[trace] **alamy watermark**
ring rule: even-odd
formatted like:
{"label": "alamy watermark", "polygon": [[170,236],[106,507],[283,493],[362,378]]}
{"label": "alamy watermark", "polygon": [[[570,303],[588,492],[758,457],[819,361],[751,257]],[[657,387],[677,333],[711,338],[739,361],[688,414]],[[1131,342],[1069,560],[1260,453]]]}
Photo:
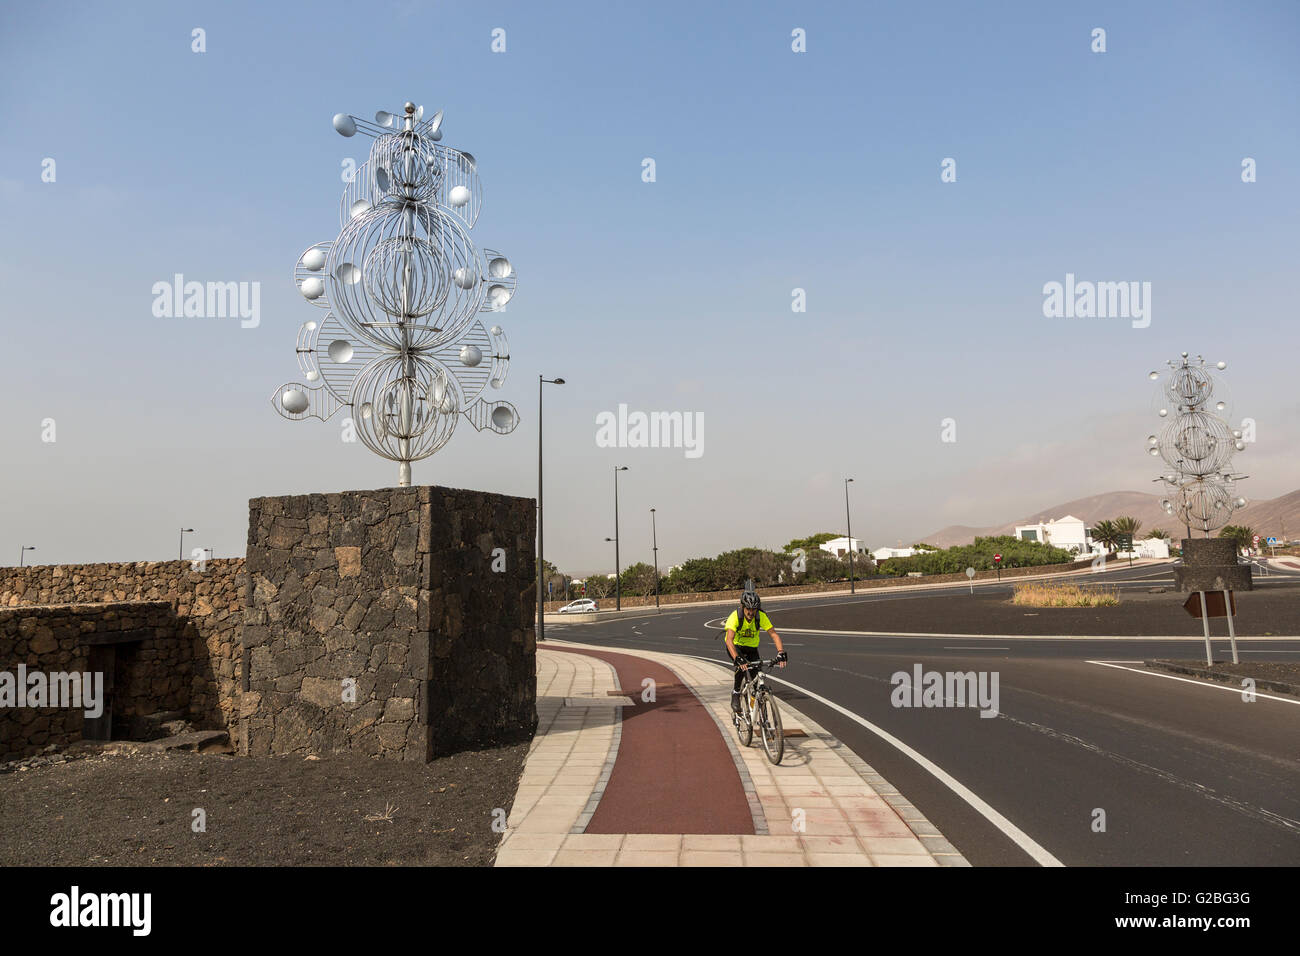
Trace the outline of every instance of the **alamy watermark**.
{"label": "alamy watermark", "polygon": [[243,328],[256,328],[260,323],[260,281],[220,282],[185,281],[183,274],[177,273],[171,282],[161,281],[154,283],[151,290],[154,297],[151,313],[158,318],[216,318],[239,317]]}
{"label": "alamy watermark", "polygon": [[103,714],[103,672],[58,672],[28,671],[26,664],[19,664],[16,672],[0,671],[0,708],[82,708],[85,718],[94,719]]}
{"label": "alamy watermark", "polygon": [[51,896],[50,926],[70,928],[81,927],[130,927],[134,936],[148,936],[151,931],[151,892],[116,893],[84,893],[74,884],[68,893],[57,893]]}
{"label": "alamy watermark", "polygon": [[619,404],[617,413],[605,410],[597,414],[595,421],[597,428],[595,440],[599,448],[683,448],[687,459],[697,459],[703,455],[704,416],[702,412],[657,412],[628,411],[627,404]]}
{"label": "alamy watermark", "polygon": [[1134,281],[1104,282],[1076,281],[1074,273],[1067,273],[1064,283],[1053,281],[1044,284],[1042,291],[1044,296],[1043,315],[1049,318],[1131,318],[1133,328],[1147,328],[1151,321],[1151,283]]}
{"label": "alamy watermark", "polygon": [[898,671],[891,675],[890,682],[895,686],[890,697],[892,705],[897,708],[922,708],[963,707],[980,708],[980,718],[991,718],[999,715],[999,672],[950,672],[924,671],[921,663],[916,663],[912,672]]}

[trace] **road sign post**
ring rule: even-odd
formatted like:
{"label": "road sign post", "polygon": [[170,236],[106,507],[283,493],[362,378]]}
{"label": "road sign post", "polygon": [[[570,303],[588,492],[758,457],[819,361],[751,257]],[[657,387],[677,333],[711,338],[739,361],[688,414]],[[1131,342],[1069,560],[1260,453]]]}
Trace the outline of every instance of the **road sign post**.
{"label": "road sign post", "polygon": [[1209,615],[1206,603],[1206,595],[1204,591],[1198,592],[1202,617],[1207,661],[1207,667],[1213,665],[1209,626]]}
{"label": "road sign post", "polygon": [[1130,566],[1132,568],[1133,556],[1133,535],[1130,533],[1122,533],[1117,536],[1117,545],[1122,548],[1128,553]]}
{"label": "road sign post", "polygon": [[1002,557],[1000,553],[994,555],[994,561],[997,572],[998,581],[1000,582],[1000,572]]}
{"label": "road sign post", "polygon": [[965,572],[968,579],[971,594],[973,595],[973,579],[976,573],[974,567],[968,567]]}
{"label": "road sign post", "polygon": [[1234,602],[1230,591],[1224,590],[1222,593],[1224,598],[1228,628],[1232,653],[1232,659],[1234,664],[1240,663],[1238,653],[1235,636],[1234,617]]}
{"label": "road sign post", "polygon": [[1207,665],[1213,665],[1209,629],[1209,617],[1226,617],[1232,653],[1233,664],[1240,663],[1235,637],[1235,594],[1227,589],[1213,592],[1198,591],[1190,595],[1182,607],[1192,616],[1202,618],[1207,650]]}

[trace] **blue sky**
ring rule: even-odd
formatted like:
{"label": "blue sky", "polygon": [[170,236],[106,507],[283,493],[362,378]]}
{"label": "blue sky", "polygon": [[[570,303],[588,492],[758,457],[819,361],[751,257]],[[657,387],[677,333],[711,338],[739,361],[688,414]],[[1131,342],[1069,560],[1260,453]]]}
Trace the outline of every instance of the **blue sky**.
{"label": "blue sky", "polygon": [[[1084,494],[1151,489],[1149,371],[1184,350],[1227,361],[1236,417],[1255,417],[1260,438],[1239,460],[1248,496],[1269,497],[1300,488],[1300,403],[1294,389],[1300,75],[1300,7],[1293,3],[1016,4],[447,4],[53,3],[10,9],[0,41],[0,181],[5,389],[2,548],[35,543],[41,563],[169,558],[181,523],[219,555],[243,554],[248,497],[393,485],[397,467],[339,439],[338,422],[284,422],[269,406],[275,387],[299,378],[292,349],[299,325],[320,315],[293,290],[292,264],[309,244],[335,238],[343,159],[364,160],[368,140],[335,135],[331,115],[399,109],[406,99],[446,111],[444,143],[476,154],[485,191],[474,240],[511,256],[520,288],[503,319],[514,361],[502,397],[518,405],[521,427],[505,438],[461,427],[447,448],[415,467],[415,481],[532,496],[536,493],[536,374],[569,380],[547,392],[547,554],[567,571],[612,570],[612,466],[629,465],[619,484],[625,561],[648,557],[649,507],[656,507],[662,563],[843,527],[842,477],[854,475],[854,530],[876,547],[952,524],[996,524]],[[688,460],[681,450],[597,448],[595,416],[618,407],[704,414],[705,454]],[[1152,321],[1044,318],[1042,286],[1069,273],[1084,279],[1152,283]],[[200,281],[260,281],[262,321],[154,318],[151,286],[178,273]],[[939,442],[943,418],[957,419],[957,443]],[[1242,158],[1256,159],[1258,182],[1241,182]],[[944,158],[956,159],[957,182],[939,181]],[[792,29],[806,30],[807,53],[791,52]],[[1093,28],[1106,29],[1106,53],[1090,51]],[[807,312],[791,312],[792,289],[806,290]],[[191,52],[193,28],[206,30],[206,53]],[[506,30],[506,52],[491,52],[493,28]],[[56,160],[56,182],[41,182],[43,159]],[[655,159],[656,182],[641,181],[643,158]],[[44,419],[55,419],[57,441],[41,441]]]}

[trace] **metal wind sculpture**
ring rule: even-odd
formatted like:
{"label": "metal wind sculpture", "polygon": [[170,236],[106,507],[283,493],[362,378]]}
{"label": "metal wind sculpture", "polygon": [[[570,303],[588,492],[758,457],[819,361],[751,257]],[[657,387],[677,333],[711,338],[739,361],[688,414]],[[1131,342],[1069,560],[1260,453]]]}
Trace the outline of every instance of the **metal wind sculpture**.
{"label": "metal wind sculpture", "polygon": [[499,389],[506,378],[509,357],[507,340],[498,324],[485,329],[477,314],[502,311],[515,291],[516,275],[510,260],[490,249],[478,250],[469,235],[481,208],[481,187],[473,155],[441,145],[442,110],[424,121],[423,108],[407,102],[402,116],[379,111],[373,124],[343,112],[333,117],[334,129],[347,138],[361,132],[374,138],[369,155],[342,193],[338,238],[310,246],[297,261],[293,275],[299,291],[313,305],[328,310],[323,320],[303,323],[296,340],[299,364],[309,384],[287,383],[276,390],[271,403],[282,416],[296,421],[311,416],[327,421],[340,407],[349,407],[356,433],[372,452],[399,463],[399,486],[411,485],[411,463],[431,456],[449,441],[462,414],[476,429],[508,434],[519,422],[513,405],[479,396],[488,383]]}
{"label": "metal wind sculpture", "polygon": [[[1156,480],[1164,482],[1171,495],[1160,502],[1166,513],[1177,517],[1187,527],[1189,539],[1193,528],[1200,529],[1208,538],[1210,530],[1227,525],[1234,511],[1246,506],[1246,499],[1235,495],[1234,483],[1248,476],[1231,473],[1229,469],[1232,456],[1245,448],[1240,430],[1232,430],[1224,419],[1215,413],[1226,411],[1226,402],[1213,400],[1215,381],[1204,359],[1198,356],[1192,361],[1184,351],[1180,360],[1167,362],[1171,370],[1160,391],[1158,415],[1168,420],[1159,433],[1148,437],[1149,453],[1162,458],[1172,469]],[[1161,373],[1154,371],[1148,377],[1153,381],[1158,380]],[[1219,362],[1215,368],[1223,371],[1227,363]]]}

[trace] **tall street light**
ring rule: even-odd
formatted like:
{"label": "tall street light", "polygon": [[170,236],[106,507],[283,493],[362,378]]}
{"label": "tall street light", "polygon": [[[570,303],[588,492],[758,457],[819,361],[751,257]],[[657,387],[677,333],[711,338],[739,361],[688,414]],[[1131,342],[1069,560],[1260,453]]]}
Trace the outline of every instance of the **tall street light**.
{"label": "tall street light", "polygon": [[845,485],[846,507],[846,524],[848,528],[848,546],[850,561],[850,579],[851,593],[855,593],[854,568],[854,556],[853,539],[851,531],[851,520],[849,504],[849,492],[848,485],[855,480],[852,478],[845,478]]}
{"label": "tall street light", "polygon": [[35,546],[21,546],[20,553],[20,567],[24,566],[25,551],[29,550],[36,550]]}
{"label": "tall street light", "polygon": [[539,373],[538,458],[538,522],[537,526],[538,542],[537,562],[538,566],[538,596],[537,641],[544,641],[544,578],[543,513],[542,420],[542,385],[545,383],[561,385],[565,383],[564,379],[547,380]]}
{"label": "tall street light", "polygon": [[616,610],[621,611],[621,569],[619,555],[619,533],[618,510],[618,473],[629,469],[625,466],[614,466],[614,483],[615,493],[614,497],[615,511],[615,534],[614,539],[616,554]]}
{"label": "tall street light", "polygon": [[655,515],[656,509],[650,509],[652,517],[652,537],[654,557],[655,578],[656,608],[659,609],[660,603],[660,585],[658,568],[657,563],[657,533],[655,521]]}
{"label": "tall street light", "polygon": [[185,533],[194,533],[194,528],[181,528],[180,530],[180,535],[178,549],[178,560],[183,560],[183,537]]}

